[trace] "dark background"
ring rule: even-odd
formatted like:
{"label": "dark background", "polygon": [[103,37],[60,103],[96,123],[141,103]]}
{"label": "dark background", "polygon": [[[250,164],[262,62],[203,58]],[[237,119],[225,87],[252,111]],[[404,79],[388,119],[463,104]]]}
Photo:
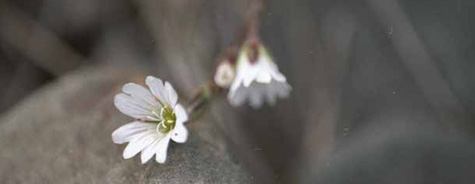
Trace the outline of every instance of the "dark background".
{"label": "dark background", "polygon": [[[209,115],[217,128],[215,134],[222,135],[226,152],[251,175],[255,183],[475,183],[475,71],[475,21],[475,1],[469,0],[269,0],[261,17],[260,35],[293,88],[290,98],[278,101],[277,105],[256,110],[247,107],[231,108],[222,96],[213,102]],[[23,145],[11,143],[22,139],[23,128],[15,129],[10,117],[27,118],[34,127],[36,117],[31,118],[20,110],[21,103],[28,103],[28,98],[41,98],[33,94],[76,73],[86,76],[90,73],[102,73],[98,76],[107,76],[110,68],[126,69],[119,75],[154,75],[172,82],[185,99],[190,99],[193,90],[211,77],[216,56],[230,44],[243,20],[249,4],[247,0],[4,0],[0,4],[0,115],[4,115],[1,135],[2,149],[15,151],[1,153],[3,159],[24,159],[24,155],[15,153],[27,150]],[[20,171],[29,164],[12,161],[2,165],[0,180],[9,183],[23,181],[17,178],[31,176],[34,171],[12,172],[10,168]],[[96,101],[82,92],[68,103],[81,106],[84,100]],[[55,181],[55,174],[45,172],[38,183]],[[131,80],[127,78],[114,80],[117,86]],[[47,103],[32,111],[41,112],[49,108]],[[87,90],[94,87],[87,83],[77,83]],[[73,116],[80,116],[82,112],[72,111]],[[130,77],[141,82],[144,77]],[[34,144],[43,145],[41,139]],[[39,157],[30,159],[33,164]],[[78,165],[77,170],[85,169]]]}

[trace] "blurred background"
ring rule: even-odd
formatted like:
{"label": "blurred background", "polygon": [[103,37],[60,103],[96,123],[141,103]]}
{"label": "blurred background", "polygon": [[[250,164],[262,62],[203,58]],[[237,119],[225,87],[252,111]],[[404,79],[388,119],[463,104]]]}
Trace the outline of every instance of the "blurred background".
{"label": "blurred background", "polygon": [[278,101],[276,106],[254,110],[246,106],[233,109],[222,95],[212,102],[208,112],[202,120],[188,125],[192,135],[187,144],[170,146],[168,164],[151,163],[142,166],[137,158],[126,160],[121,157],[123,146],[113,145],[110,136],[112,131],[131,120],[114,109],[112,99],[124,83],[131,82],[143,83],[145,76],[153,75],[173,83],[184,103],[192,97],[194,90],[211,78],[217,55],[230,45],[243,21],[251,0],[1,0],[0,5],[0,162],[0,183],[329,183],[475,183],[475,61],[475,1],[471,0],[268,0],[261,16],[260,35],[293,88],[290,98]]}

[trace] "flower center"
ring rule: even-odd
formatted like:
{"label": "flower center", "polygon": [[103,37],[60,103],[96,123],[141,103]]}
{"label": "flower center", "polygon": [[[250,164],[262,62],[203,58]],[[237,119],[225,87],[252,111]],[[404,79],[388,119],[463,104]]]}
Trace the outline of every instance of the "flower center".
{"label": "flower center", "polygon": [[176,122],[176,116],[172,109],[168,107],[164,107],[160,109],[160,114],[161,120],[158,124],[157,129],[160,133],[167,133],[172,130],[175,126]]}

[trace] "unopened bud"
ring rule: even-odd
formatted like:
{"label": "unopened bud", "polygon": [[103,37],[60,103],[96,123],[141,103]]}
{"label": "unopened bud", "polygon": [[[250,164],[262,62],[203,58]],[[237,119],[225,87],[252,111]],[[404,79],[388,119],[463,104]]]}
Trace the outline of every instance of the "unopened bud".
{"label": "unopened bud", "polygon": [[214,78],[215,83],[220,87],[227,88],[229,88],[233,81],[235,76],[235,68],[228,62],[221,62],[217,68]]}

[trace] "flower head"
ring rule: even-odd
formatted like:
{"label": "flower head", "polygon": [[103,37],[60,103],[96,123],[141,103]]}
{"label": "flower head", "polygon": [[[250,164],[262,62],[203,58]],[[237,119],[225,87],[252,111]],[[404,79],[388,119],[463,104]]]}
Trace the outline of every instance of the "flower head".
{"label": "flower head", "polygon": [[283,98],[289,95],[291,87],[286,81],[286,77],[280,73],[277,66],[273,61],[270,55],[264,46],[259,42],[248,42],[245,43],[240,52],[237,61],[237,74],[231,86],[228,98],[231,104],[236,106],[242,104],[248,99],[251,106],[257,108],[261,106],[266,100],[269,104],[273,105],[278,97]]}
{"label": "flower head", "polygon": [[188,131],[183,124],[188,120],[188,116],[183,106],[177,103],[178,98],[176,92],[170,83],[167,82],[163,83],[160,79],[150,76],[146,77],[146,83],[149,89],[134,83],[129,83],[123,86],[122,93],[116,95],[114,101],[116,108],[123,113],[131,117],[135,118],[135,121],[124,125],[117,129],[112,134],[112,139],[114,143],[119,144],[128,143],[123,153],[125,159],[131,158],[141,151],[141,160],[144,164],[156,154],[156,162],[162,163],[166,162],[167,150],[170,139],[178,143],[182,143],[186,142],[188,135]]}

